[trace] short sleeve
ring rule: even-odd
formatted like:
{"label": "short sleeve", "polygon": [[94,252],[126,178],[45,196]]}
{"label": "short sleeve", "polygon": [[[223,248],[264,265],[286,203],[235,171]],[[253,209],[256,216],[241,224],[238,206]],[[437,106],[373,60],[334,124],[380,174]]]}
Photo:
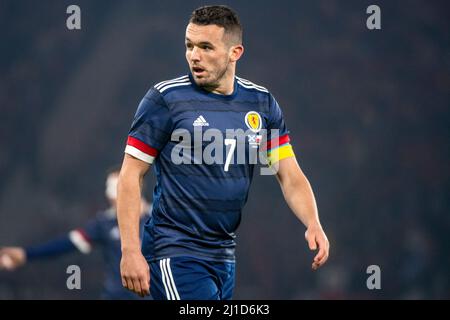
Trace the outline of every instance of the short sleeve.
{"label": "short sleeve", "polygon": [[290,143],[289,132],[286,125],[281,109],[276,100],[270,93],[269,96],[269,114],[267,128],[267,144],[263,147],[267,152],[267,157],[271,165],[283,159],[295,156],[292,147]]}
{"label": "short sleeve", "polygon": [[130,130],[128,135],[127,144],[125,149],[125,153],[129,154],[136,158],[151,164],[170,139],[172,131],[173,124],[170,111],[163,98],[156,89],[152,88],[147,93],[139,104]]}

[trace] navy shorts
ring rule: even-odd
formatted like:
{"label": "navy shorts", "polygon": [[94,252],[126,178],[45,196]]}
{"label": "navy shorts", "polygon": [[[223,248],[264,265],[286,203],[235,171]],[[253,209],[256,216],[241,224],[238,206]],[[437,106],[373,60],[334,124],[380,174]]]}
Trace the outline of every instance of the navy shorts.
{"label": "navy shorts", "polygon": [[230,300],[233,294],[235,274],[235,263],[206,261],[198,258],[184,256],[162,259],[149,263],[151,275],[150,286],[150,290],[152,297],[157,300]]}

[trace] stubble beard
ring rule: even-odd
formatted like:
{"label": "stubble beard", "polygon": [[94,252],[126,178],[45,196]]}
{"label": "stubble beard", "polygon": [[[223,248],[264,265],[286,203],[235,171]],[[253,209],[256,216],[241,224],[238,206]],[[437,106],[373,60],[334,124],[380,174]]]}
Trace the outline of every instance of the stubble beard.
{"label": "stubble beard", "polygon": [[196,84],[200,87],[208,91],[212,91],[216,89],[220,86],[221,82],[221,81],[225,76],[228,70],[228,65],[222,70],[218,71],[216,76],[215,79],[209,81],[201,82],[196,81]]}

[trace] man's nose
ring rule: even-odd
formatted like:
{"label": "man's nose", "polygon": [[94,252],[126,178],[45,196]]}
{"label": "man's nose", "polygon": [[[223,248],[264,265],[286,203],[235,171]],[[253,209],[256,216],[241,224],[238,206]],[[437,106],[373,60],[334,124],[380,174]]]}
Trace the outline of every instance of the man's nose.
{"label": "man's nose", "polygon": [[200,53],[198,48],[196,47],[195,46],[192,50],[191,55],[191,60],[194,61],[200,61]]}

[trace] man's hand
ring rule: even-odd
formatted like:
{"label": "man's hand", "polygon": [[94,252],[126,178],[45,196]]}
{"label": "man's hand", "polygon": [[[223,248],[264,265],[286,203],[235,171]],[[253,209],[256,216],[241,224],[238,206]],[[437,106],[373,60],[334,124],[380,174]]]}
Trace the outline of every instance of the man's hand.
{"label": "man's hand", "polygon": [[150,275],[149,266],[147,262],[140,251],[136,251],[134,252],[123,252],[121,261],[120,266],[122,282],[123,286],[128,289],[143,297],[150,294]]}
{"label": "man's hand", "polygon": [[26,263],[26,254],[24,249],[20,247],[5,247],[0,249],[0,270],[5,270],[12,271]]}
{"label": "man's hand", "polygon": [[310,250],[315,250],[319,249],[319,251],[314,258],[312,265],[312,270],[316,270],[326,262],[328,258],[329,254],[329,242],[323,230],[320,226],[310,226],[305,233],[305,238],[308,243]]}

